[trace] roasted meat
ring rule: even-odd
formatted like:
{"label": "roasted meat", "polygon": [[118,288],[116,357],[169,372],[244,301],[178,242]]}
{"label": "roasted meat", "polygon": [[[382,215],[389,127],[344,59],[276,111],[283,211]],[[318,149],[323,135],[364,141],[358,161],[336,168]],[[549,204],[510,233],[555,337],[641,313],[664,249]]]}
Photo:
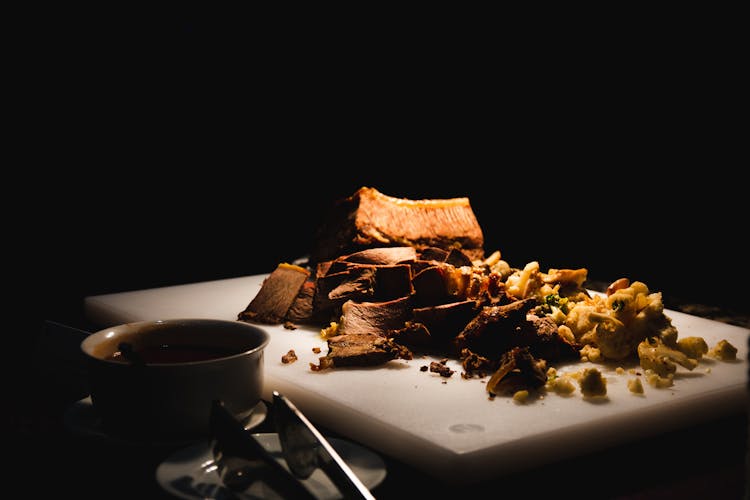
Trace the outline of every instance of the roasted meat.
{"label": "roasted meat", "polygon": [[502,355],[499,367],[487,382],[486,389],[490,395],[511,395],[520,390],[536,389],[544,385],[547,381],[546,370],[546,363],[542,360],[536,360],[527,347],[514,347]]}
{"label": "roasted meat", "polygon": [[279,324],[284,322],[290,309],[295,302],[303,286],[310,275],[309,271],[296,265],[281,263],[264,281],[259,291],[249,304],[245,310],[238,314],[238,319],[242,321],[251,321],[272,324]]}
{"label": "roasted meat", "polygon": [[385,337],[375,334],[344,334],[328,338],[329,353],[321,361],[321,366],[332,366],[336,367],[353,366],[370,366],[382,364],[397,358],[412,359],[412,354],[408,349]]}
{"label": "roasted meat", "polygon": [[532,354],[551,361],[561,359],[578,357],[577,347],[559,335],[556,324],[548,318],[541,318],[527,313],[537,304],[535,299],[530,298],[499,306],[485,306],[476,317],[470,321],[454,341],[456,352],[460,353],[464,348],[481,355],[492,359],[514,347],[528,347]]}
{"label": "roasted meat", "polygon": [[446,249],[459,247],[473,258],[482,258],[484,241],[482,231],[467,198],[416,200],[397,198],[385,195],[373,188],[362,187],[351,196],[338,201],[328,216],[316,231],[315,243],[311,252],[311,261],[316,262],[334,259],[339,256],[375,247],[410,246],[417,248],[436,247]]}
{"label": "roasted meat", "polygon": [[385,336],[388,331],[403,328],[406,322],[411,316],[411,297],[403,297],[398,299],[384,302],[363,302],[347,301],[342,307],[342,315],[338,330],[338,334],[374,334]]}

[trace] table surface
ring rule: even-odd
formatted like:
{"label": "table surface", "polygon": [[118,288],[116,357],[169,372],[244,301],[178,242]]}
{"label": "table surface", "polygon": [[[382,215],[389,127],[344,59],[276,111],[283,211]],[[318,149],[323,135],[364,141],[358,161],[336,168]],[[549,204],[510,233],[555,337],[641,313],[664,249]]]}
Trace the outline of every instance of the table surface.
{"label": "table surface", "polygon": [[[377,498],[394,498],[436,496],[442,498],[480,491],[497,491],[493,495],[519,494],[535,497],[555,497],[573,495],[577,498],[747,498],[748,438],[747,412],[740,412],[647,439],[512,474],[498,473],[496,479],[466,486],[450,486],[392,458],[386,457],[387,477],[373,492]],[[41,334],[35,364],[28,369],[28,382],[9,394],[13,402],[3,415],[10,433],[12,455],[17,463],[31,466],[12,469],[13,484],[36,498],[72,495],[77,498],[173,498],[157,485],[154,473],[158,464],[180,447],[172,446],[124,446],[72,434],[63,425],[63,416],[70,405],[88,393],[80,370],[75,369],[75,360],[64,360],[51,367],[45,356],[56,355],[44,343],[50,339]],[[670,308],[746,327],[750,324],[750,316],[735,314],[728,316],[716,308],[704,309],[694,304],[670,304]],[[95,327],[82,318],[75,326],[90,331]],[[271,431],[267,422],[258,427],[259,432]],[[330,429],[322,428],[325,435],[338,436]]]}

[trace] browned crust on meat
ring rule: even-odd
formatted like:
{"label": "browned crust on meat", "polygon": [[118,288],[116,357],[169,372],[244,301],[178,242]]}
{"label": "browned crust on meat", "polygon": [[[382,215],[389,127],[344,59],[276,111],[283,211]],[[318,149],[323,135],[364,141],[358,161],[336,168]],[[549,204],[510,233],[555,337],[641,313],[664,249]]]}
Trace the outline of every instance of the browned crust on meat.
{"label": "browned crust on meat", "polygon": [[468,198],[429,199],[415,200],[388,196],[371,187],[362,187],[351,196],[338,202],[327,220],[317,231],[314,248],[311,252],[311,259],[316,262],[365,249],[376,247],[411,246],[417,248],[436,247],[445,249],[458,248],[464,250],[470,259],[482,258],[484,240],[482,231],[472,209]]}

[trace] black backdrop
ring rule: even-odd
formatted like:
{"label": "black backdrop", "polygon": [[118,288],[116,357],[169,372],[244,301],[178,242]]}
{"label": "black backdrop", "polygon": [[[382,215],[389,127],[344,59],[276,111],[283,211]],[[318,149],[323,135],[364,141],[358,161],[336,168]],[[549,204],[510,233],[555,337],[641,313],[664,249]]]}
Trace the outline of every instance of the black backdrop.
{"label": "black backdrop", "polygon": [[487,251],[498,249],[514,267],[536,259],[544,267],[588,267],[590,277],[604,282],[626,276],[681,299],[745,309],[747,189],[739,176],[733,94],[736,68],[729,52],[713,50],[732,34],[693,33],[676,44],[665,44],[666,34],[596,43],[572,32],[550,44],[527,36],[510,47],[497,41],[489,31],[467,27],[459,32],[434,29],[423,38],[369,31],[359,35],[351,25],[347,44],[325,32],[279,31],[279,22],[265,29],[259,19],[249,25],[192,14],[159,17],[45,20],[27,38],[39,44],[27,90],[33,93],[20,124],[37,131],[25,146],[18,181],[5,184],[8,192],[27,187],[19,203],[7,209],[10,228],[20,230],[9,246],[21,255],[11,260],[11,272],[21,270],[23,316],[66,321],[80,318],[83,296],[270,272],[278,262],[306,254],[314,228],[330,203],[367,184],[393,196],[415,198],[468,196],[485,234]]}

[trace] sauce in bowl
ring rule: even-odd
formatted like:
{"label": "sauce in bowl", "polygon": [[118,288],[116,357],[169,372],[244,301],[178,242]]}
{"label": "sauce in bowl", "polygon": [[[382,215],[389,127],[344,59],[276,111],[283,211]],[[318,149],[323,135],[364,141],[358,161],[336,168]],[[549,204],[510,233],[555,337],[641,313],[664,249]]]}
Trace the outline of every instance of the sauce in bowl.
{"label": "sauce in bowl", "polygon": [[[134,349],[133,352],[143,363],[150,364],[162,364],[192,362],[203,361],[231,356],[243,352],[242,350],[222,346],[166,344],[144,346]],[[129,362],[128,358],[121,350],[117,350],[105,359],[112,361]]]}

